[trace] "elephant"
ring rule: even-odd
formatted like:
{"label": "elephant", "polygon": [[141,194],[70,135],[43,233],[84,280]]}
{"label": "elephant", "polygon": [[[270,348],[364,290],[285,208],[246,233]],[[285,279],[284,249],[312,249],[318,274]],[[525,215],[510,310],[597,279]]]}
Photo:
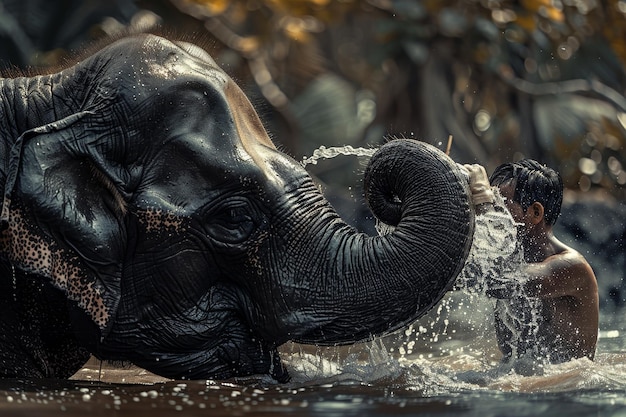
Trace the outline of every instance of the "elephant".
{"label": "elephant", "polygon": [[0,184],[4,184],[0,220],[0,376],[7,378],[69,378],[93,355],[101,360],[129,362],[164,377],[178,379],[220,379],[263,374],[284,382],[290,378],[276,348],[288,341],[332,346],[359,342],[400,329],[426,313],[450,290],[468,254],[475,220],[466,177],[455,163],[436,147],[416,140],[394,139],[380,147],[363,171],[364,200],[378,220],[395,227],[389,234],[373,236],[360,232],[342,220],[302,165],[275,146],[248,97],[203,48],[186,40],[143,33],[118,38],[55,70],[6,75],[0,79]]}

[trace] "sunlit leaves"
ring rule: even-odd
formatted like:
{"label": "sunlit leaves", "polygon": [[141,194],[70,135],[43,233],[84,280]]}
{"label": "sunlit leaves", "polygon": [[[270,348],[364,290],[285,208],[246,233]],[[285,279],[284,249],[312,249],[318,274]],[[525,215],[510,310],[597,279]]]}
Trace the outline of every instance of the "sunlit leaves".
{"label": "sunlit leaves", "polygon": [[[438,132],[446,138],[450,125],[465,133],[454,138],[463,155],[491,166],[523,155],[559,162],[568,186],[584,190],[599,187],[626,189],[625,127],[617,115],[626,112],[614,97],[623,95],[626,85],[626,0],[344,0],[173,0],[206,8],[205,15],[231,30],[234,35],[225,37],[218,30],[213,33],[231,42],[227,44],[249,60],[262,93],[272,103],[267,91],[279,89],[283,97],[295,102],[311,83],[327,71],[331,71],[374,95],[378,114],[375,120],[386,129],[391,125],[401,132]],[[599,138],[594,147],[589,147],[590,137]],[[436,112],[428,107],[441,106]]]}
{"label": "sunlit leaves", "polygon": [[523,7],[527,12],[534,13],[546,18],[555,22],[564,22],[564,16],[562,10],[562,3],[558,0],[522,0],[521,3]]}
{"label": "sunlit leaves", "polygon": [[231,3],[231,0],[182,0],[181,3],[194,3],[199,5],[203,7],[206,14],[210,16],[214,16],[219,15],[225,12],[228,8]]}
{"label": "sunlit leaves", "polygon": [[609,41],[614,51],[620,58],[622,62],[626,64],[626,0],[619,0],[617,1],[611,1],[610,7],[606,7],[606,12],[605,23],[602,27],[602,33]]}

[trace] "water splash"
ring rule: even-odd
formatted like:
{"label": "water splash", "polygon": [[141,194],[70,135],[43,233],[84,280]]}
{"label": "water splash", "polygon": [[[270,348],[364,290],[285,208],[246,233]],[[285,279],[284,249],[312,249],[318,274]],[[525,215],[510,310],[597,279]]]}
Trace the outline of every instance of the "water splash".
{"label": "water splash", "polygon": [[343,146],[337,146],[329,147],[321,146],[313,152],[313,155],[309,157],[304,157],[301,163],[304,168],[309,164],[316,165],[320,159],[330,159],[342,155],[354,156],[371,157],[377,150],[377,148],[368,148],[358,147],[356,148],[350,145]]}
{"label": "water splash", "polygon": [[485,294],[488,289],[499,285],[503,286],[512,281],[519,281],[521,272],[525,264],[523,257],[523,252],[518,242],[517,235],[517,224],[507,210],[503,199],[495,189],[495,198],[494,209],[486,212],[475,217],[475,228],[473,242],[464,267],[457,278],[456,287],[468,293]]}
{"label": "water splash", "polygon": [[340,347],[333,347],[307,346],[294,343],[288,343],[281,348],[281,357],[288,369],[294,383],[301,383],[311,381],[318,383],[328,383],[332,384],[349,382],[368,383],[376,381],[396,379],[402,375],[402,368],[397,357],[391,354],[382,337],[360,346]]}
{"label": "water splash", "polygon": [[[336,354],[334,368],[328,363],[312,365],[315,359],[307,358],[311,368],[332,370],[331,374],[340,375],[348,369],[350,375],[358,375],[366,380],[375,375],[376,364],[384,364],[391,373],[399,368],[432,368],[442,358],[450,358],[452,373],[448,372],[447,377],[462,384],[465,372],[480,372],[478,377],[472,374],[468,378],[469,382],[484,381],[494,377],[494,372],[500,375],[510,371],[499,364],[500,353],[497,348],[494,326],[494,313],[496,309],[515,336],[511,347],[515,356],[519,338],[529,338],[527,345],[532,345],[532,339],[538,331],[538,300],[529,300],[523,296],[521,286],[527,278],[523,274],[524,266],[523,253],[517,239],[517,225],[506,208],[503,199],[496,190],[495,209],[476,216],[474,239],[465,266],[457,279],[455,290],[445,296],[434,310],[399,333],[385,338],[386,360],[379,354],[372,356],[372,352],[381,352],[382,340],[380,345],[375,345],[376,341],[369,345],[370,357],[365,360],[369,367],[363,367],[363,358],[358,361],[354,355],[343,356]],[[333,158],[340,155],[351,155],[361,157],[371,157],[377,149],[356,148],[349,145],[340,147],[319,147],[312,156],[303,158],[302,165],[317,164],[319,160]],[[499,288],[514,292],[512,298],[504,301],[486,297],[487,291]],[[395,228],[377,220],[375,226],[379,235],[392,233]],[[523,311],[510,299],[526,300]],[[435,367],[440,370],[441,362]],[[520,321],[526,324],[520,328]],[[425,375],[420,371],[421,378]]]}

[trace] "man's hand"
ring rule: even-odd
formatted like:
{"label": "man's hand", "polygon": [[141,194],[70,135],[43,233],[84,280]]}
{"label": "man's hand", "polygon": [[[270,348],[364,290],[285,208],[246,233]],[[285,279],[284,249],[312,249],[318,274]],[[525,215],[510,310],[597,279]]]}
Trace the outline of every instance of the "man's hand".
{"label": "man's hand", "polygon": [[469,180],[470,190],[472,194],[472,200],[474,205],[476,206],[487,203],[493,204],[495,202],[495,198],[490,186],[488,177],[483,166],[476,164],[466,164],[462,166],[469,173]]}

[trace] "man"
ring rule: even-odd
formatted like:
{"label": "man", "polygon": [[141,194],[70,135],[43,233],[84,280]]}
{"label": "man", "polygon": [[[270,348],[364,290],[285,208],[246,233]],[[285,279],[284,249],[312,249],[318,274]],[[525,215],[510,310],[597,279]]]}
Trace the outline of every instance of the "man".
{"label": "man", "polygon": [[484,167],[477,165],[466,165],[470,178],[470,186],[477,214],[492,209],[495,199],[490,186],[497,187],[513,219],[518,225],[518,240],[521,244],[526,265],[517,280],[501,281],[499,287],[488,285],[487,294],[497,299],[495,311],[496,334],[504,362],[528,359],[537,362],[561,363],[572,359],[586,357],[593,360],[597,341],[599,308],[597,284],[593,270],[581,254],[558,240],[553,233],[553,227],[560,213],[563,193],[563,185],[560,175],[552,169],[533,160],[526,159],[515,163],[509,163],[499,166],[488,180]]}

